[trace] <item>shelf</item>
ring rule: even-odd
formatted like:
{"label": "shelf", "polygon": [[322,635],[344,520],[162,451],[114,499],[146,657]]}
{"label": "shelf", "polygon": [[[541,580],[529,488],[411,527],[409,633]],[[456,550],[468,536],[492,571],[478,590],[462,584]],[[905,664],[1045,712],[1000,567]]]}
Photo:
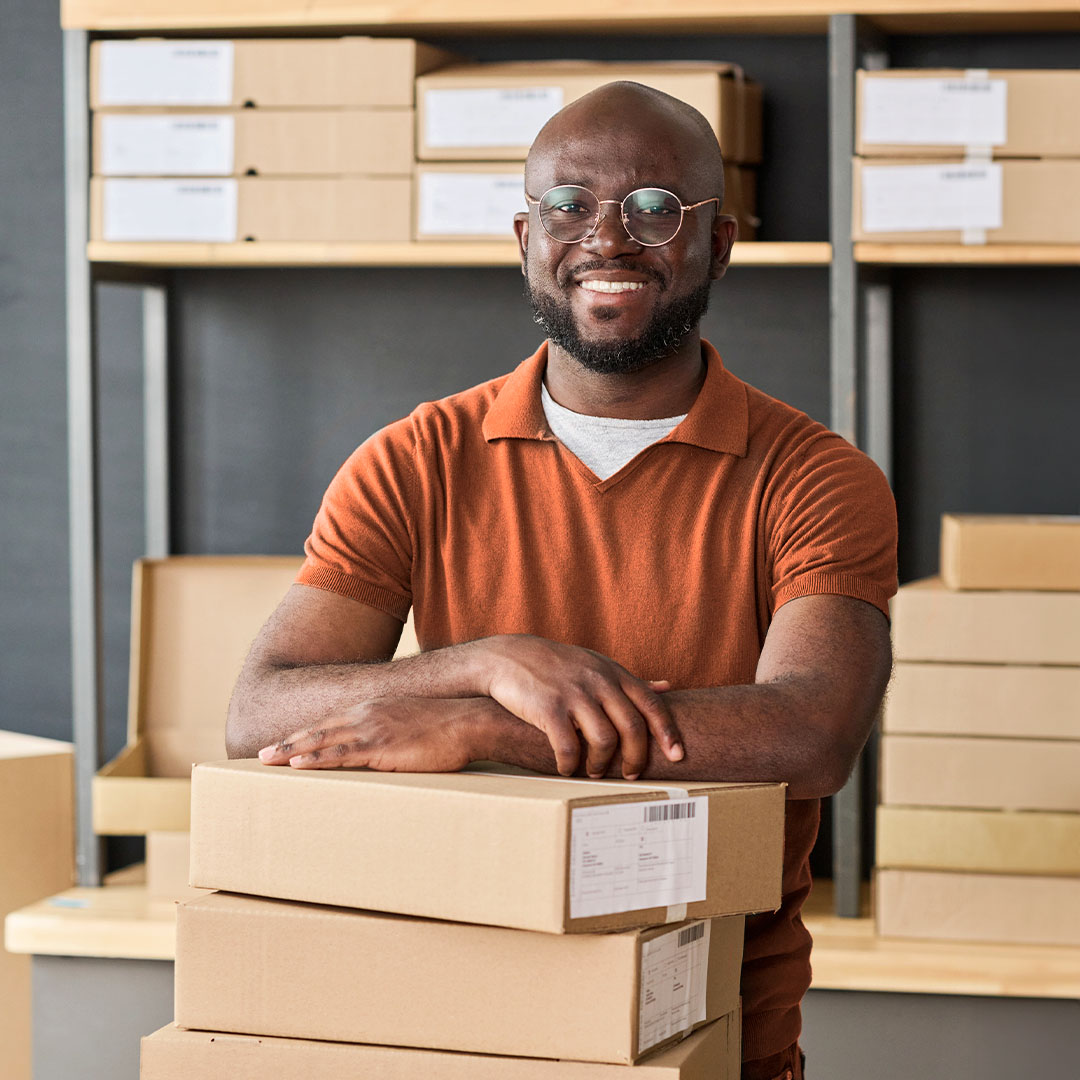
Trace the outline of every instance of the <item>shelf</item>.
{"label": "shelf", "polygon": [[[520,262],[514,242],[437,242],[398,244],[251,243],[227,244],[177,243],[108,243],[99,241],[87,244],[87,255],[91,262],[162,267],[295,267],[331,266],[416,267],[514,267]],[[732,263],[737,266],[827,266],[832,258],[828,242],[747,242],[734,246]]]}
{"label": "shelf", "polygon": [[927,266],[932,265],[981,266],[1011,266],[1080,265],[1080,245],[1004,245],[971,246],[944,244],[890,244],[861,242],[854,245],[855,261],[866,264]]}

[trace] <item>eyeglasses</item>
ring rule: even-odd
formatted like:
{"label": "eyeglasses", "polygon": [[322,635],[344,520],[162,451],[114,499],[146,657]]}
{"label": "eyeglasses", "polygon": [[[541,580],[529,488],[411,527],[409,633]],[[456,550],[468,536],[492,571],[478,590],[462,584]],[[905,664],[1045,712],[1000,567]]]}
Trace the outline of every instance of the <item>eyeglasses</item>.
{"label": "eyeglasses", "polygon": [[683,205],[675,194],[665,189],[652,187],[634,190],[622,200],[600,200],[591,190],[579,185],[559,185],[546,190],[538,200],[525,193],[527,203],[538,206],[541,224],[550,237],[561,243],[570,244],[582,242],[595,233],[604,217],[601,212],[603,204],[613,203],[619,206],[623,225],[631,239],[646,247],[660,246],[671,241],[680,230],[685,213],[715,201],[719,209],[720,197],[715,197],[689,205]]}

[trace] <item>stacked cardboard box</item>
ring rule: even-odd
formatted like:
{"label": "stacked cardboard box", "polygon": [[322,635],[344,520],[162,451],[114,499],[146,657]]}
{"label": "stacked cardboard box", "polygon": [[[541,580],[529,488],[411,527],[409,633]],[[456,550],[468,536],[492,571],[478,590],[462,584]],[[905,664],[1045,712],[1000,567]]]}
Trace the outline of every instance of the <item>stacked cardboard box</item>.
{"label": "stacked cardboard box", "polygon": [[857,73],[856,158],[854,164],[854,238],[860,240],[912,243],[1080,243],[1080,127],[1061,118],[1075,116],[1080,108],[1080,71],[892,70]]}
{"label": "stacked cardboard box", "polygon": [[877,821],[877,920],[882,935],[1040,944],[1080,944],[1076,913],[1080,908],[1080,519],[945,515],[942,532],[942,576],[902,587],[893,605],[893,629],[896,672],[885,710],[881,755],[881,801]]}
{"label": "stacked cardboard box", "polygon": [[734,65],[719,63],[590,63],[570,61],[461,65],[419,77],[417,81],[417,187],[415,237],[420,240],[494,239],[511,236],[513,214],[524,209],[524,161],[533,139],[547,120],[564,106],[608,82],[632,79],[670,94],[695,106],[713,125],[725,154],[725,211],[738,216],[741,238],[752,240],[757,223],[754,167],[761,161],[761,89]]}
{"label": "stacked cardboard box", "polygon": [[735,1078],[740,1070],[739,987],[745,912],[776,909],[780,901],[784,808],[784,785],[691,783],[679,787],[567,780],[489,766],[454,774],[385,774],[360,770],[301,771],[235,760],[198,765],[193,771],[191,884],[219,890],[179,905],[177,928],[175,1024],[144,1040],[142,1078],[295,1074],[313,1069],[324,1075],[548,1077],[604,1080],[647,1056],[644,1076]]}
{"label": "stacked cardboard box", "polygon": [[333,39],[171,40],[100,41],[91,46],[91,103],[94,115],[91,238],[112,241],[232,241],[401,242],[410,239],[415,76],[449,61],[449,54],[411,40],[354,37]]}

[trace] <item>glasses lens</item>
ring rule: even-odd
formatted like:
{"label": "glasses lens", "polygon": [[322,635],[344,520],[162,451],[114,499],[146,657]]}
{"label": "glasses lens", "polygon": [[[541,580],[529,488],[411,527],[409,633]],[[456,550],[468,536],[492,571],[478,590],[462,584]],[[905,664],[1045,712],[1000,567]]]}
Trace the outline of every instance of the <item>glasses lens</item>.
{"label": "glasses lens", "polygon": [[662,189],[647,188],[636,191],[627,196],[623,207],[625,228],[632,238],[647,246],[656,246],[670,241],[678,232],[682,219],[682,208],[677,196]]}
{"label": "glasses lens", "polygon": [[595,195],[586,188],[575,185],[565,185],[551,189],[542,196],[539,206],[540,220],[546,230],[554,239],[565,242],[577,242],[585,238],[594,228],[599,216],[599,204]]}

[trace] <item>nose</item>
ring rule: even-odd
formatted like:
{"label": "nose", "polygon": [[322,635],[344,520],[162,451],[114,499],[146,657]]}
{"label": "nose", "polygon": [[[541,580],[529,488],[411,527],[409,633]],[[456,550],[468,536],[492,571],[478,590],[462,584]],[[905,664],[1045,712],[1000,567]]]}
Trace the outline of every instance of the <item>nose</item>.
{"label": "nose", "polygon": [[617,204],[602,207],[599,219],[593,230],[581,243],[582,248],[606,258],[614,258],[625,253],[639,253],[643,247],[629,235],[622,221],[621,205]]}

